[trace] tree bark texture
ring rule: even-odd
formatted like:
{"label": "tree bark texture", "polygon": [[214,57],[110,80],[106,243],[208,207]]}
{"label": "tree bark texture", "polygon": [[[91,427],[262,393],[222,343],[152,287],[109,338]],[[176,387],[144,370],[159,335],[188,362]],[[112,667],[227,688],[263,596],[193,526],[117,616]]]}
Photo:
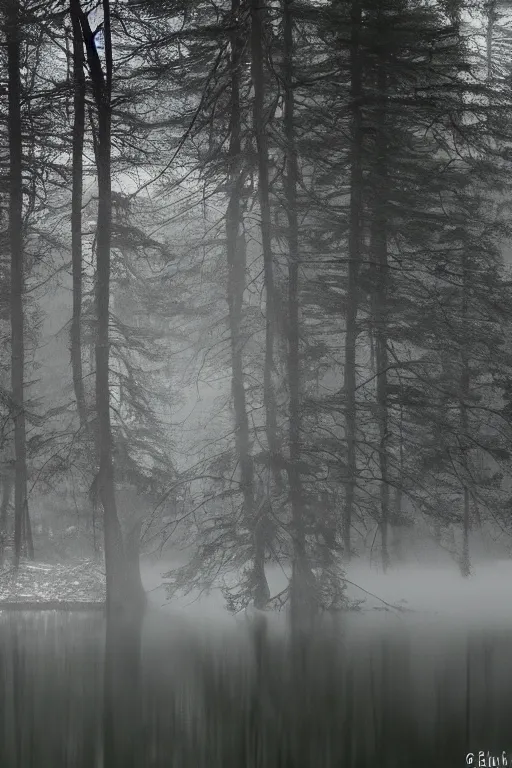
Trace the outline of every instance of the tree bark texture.
{"label": "tree bark texture", "polygon": [[345,484],[345,504],[343,516],[342,532],[345,560],[349,562],[351,554],[351,529],[354,507],[357,476],[357,452],[356,357],[359,268],[361,259],[363,176],[362,169],[363,134],[361,106],[362,92],[362,67],[360,47],[361,12],[360,0],[353,0],[351,8],[351,31],[350,58],[351,92],[351,129],[349,251],[347,290],[344,377],[345,423],[347,454],[347,476]]}
{"label": "tree bark texture", "polygon": [[265,542],[261,532],[265,522],[256,507],[254,497],[254,469],[250,446],[250,439],[244,382],[243,341],[241,331],[243,300],[246,275],[246,245],[243,230],[243,213],[241,203],[244,184],[244,173],[242,163],[241,132],[240,79],[243,42],[239,26],[240,0],[232,0],[231,67],[231,93],[229,197],[226,219],[227,256],[228,268],[228,287],[227,291],[231,348],[232,391],[235,420],[236,447],[240,469],[245,518],[249,529],[253,531],[253,562],[252,585],[254,605],[261,610],[267,603],[270,593],[265,574]]}
{"label": "tree bark texture", "polygon": [[389,431],[388,398],[388,267],[387,203],[388,199],[388,151],[386,129],[386,106],[387,78],[382,53],[377,68],[377,87],[379,103],[376,128],[374,198],[371,233],[371,250],[376,272],[375,309],[377,381],[377,398],[379,433],[380,497],[380,521],[382,564],[384,571],[389,567],[388,539],[390,491],[389,476],[388,435]]}
{"label": "tree bark texture", "polygon": [[14,486],[14,563],[18,566],[23,545],[28,543],[28,555],[33,558],[28,510],[27,489],[26,425],[24,397],[24,264],[23,219],[23,159],[20,68],[21,64],[21,10],[18,0],[8,0],[6,11],[6,30],[8,81],[9,184],[9,237],[11,256],[10,312],[11,316],[11,373],[12,415],[14,423],[15,477]]}
{"label": "tree bark texture", "polygon": [[117,513],[113,461],[113,446],[110,413],[109,368],[109,316],[112,216],[111,172],[111,102],[112,80],[112,49],[109,0],[103,0],[103,32],[105,51],[105,71],[104,73],[87,16],[81,9],[79,0],[72,0],[73,9],[79,19],[86,51],[97,114],[97,146],[96,150],[98,189],[98,204],[96,238],[96,290],[95,295],[96,317],[96,344],[95,348],[97,441],[99,466],[97,480],[99,498],[103,509],[107,595],[107,611],[112,614],[118,613],[129,607],[130,597],[128,585],[127,568],[122,532]]}
{"label": "tree bark texture", "polygon": [[87,413],[83,380],[81,334],[82,314],[82,222],[83,180],[83,156],[85,125],[85,108],[86,86],[84,67],[83,41],[79,18],[76,14],[75,3],[71,0],[70,8],[73,36],[73,87],[74,91],[73,104],[72,172],[72,200],[71,223],[72,249],[72,289],[73,293],[72,320],[70,335],[70,356],[74,391],[81,428],[85,429],[87,425]]}
{"label": "tree bark texture", "polygon": [[299,302],[299,235],[297,201],[298,165],[295,131],[295,104],[293,86],[294,63],[293,58],[293,25],[291,0],[283,0],[284,64],[284,126],[286,145],[286,165],[285,188],[286,211],[288,220],[288,344],[287,373],[289,392],[289,453],[288,472],[292,519],[293,553],[291,589],[291,608],[293,612],[310,611],[316,607],[315,580],[307,557],[304,498],[300,470],[301,448],[301,418],[300,325]]}
{"label": "tree bark texture", "polygon": [[258,172],[258,186],[261,222],[261,230],[264,271],[264,282],[266,302],[266,330],[264,376],[264,402],[266,422],[266,432],[269,455],[269,469],[279,490],[283,487],[278,463],[279,451],[277,433],[277,420],[275,394],[273,383],[274,361],[274,348],[276,321],[274,269],[271,235],[269,172],[269,159],[265,105],[264,50],[266,7],[265,0],[251,0],[251,67],[254,90],[253,113],[253,123],[256,141]]}

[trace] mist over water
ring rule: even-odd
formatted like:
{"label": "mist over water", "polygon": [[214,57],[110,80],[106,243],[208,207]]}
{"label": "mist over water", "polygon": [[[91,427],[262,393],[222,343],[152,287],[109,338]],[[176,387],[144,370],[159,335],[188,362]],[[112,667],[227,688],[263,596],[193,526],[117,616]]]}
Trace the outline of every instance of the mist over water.
{"label": "mist over water", "polygon": [[[393,609],[385,603],[409,609],[415,615],[436,624],[442,620],[472,626],[512,626],[512,613],[508,607],[512,602],[512,562],[504,559],[495,561],[483,560],[474,564],[470,578],[462,579],[455,563],[447,561],[441,564],[434,562],[420,562],[396,565],[384,574],[379,566],[356,560],[347,568],[347,595],[354,601],[364,600],[361,610],[374,614]],[[219,588],[201,596],[196,592],[168,600],[162,575],[183,562],[179,557],[164,557],[152,563],[146,560],[141,563],[142,578],[151,603],[167,612],[178,612],[190,617],[205,617],[209,619],[230,620]],[[267,566],[267,576],[272,596],[287,585],[287,574],[279,565]],[[408,619],[412,620],[413,614],[407,613]]]}

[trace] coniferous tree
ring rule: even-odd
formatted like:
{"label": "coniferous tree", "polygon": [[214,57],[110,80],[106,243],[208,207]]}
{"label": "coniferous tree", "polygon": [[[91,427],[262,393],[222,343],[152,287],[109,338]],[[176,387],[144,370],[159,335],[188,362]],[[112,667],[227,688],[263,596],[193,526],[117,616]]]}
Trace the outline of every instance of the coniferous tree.
{"label": "coniferous tree", "polygon": [[109,320],[112,221],[111,158],[111,111],[113,66],[110,18],[110,6],[108,0],[103,1],[103,34],[105,58],[104,70],[99,56],[96,38],[97,30],[93,33],[87,15],[76,0],[72,11],[79,21],[87,57],[97,116],[96,158],[98,179],[98,207],[96,241],[96,293],[95,300],[96,322],[95,358],[96,370],[96,432],[98,459],[97,492],[103,509],[108,609],[114,613],[124,608],[128,599],[126,562],[121,529],[116,508],[110,402],[109,369]]}
{"label": "coniferous tree", "polygon": [[11,384],[14,431],[15,477],[14,484],[14,545],[15,565],[19,564],[23,543],[28,544],[28,554],[33,558],[33,548],[28,507],[25,398],[24,299],[24,287],[23,194],[23,152],[22,135],[21,80],[20,74],[21,64],[22,20],[21,6],[17,0],[13,0],[7,4],[5,12],[5,28],[7,47],[8,92],[9,114],[8,124],[9,144],[9,237],[11,256],[10,312],[11,318]]}
{"label": "coniferous tree", "polygon": [[293,614],[300,615],[304,607],[309,611],[316,605],[315,585],[306,547],[305,511],[300,469],[302,430],[302,377],[300,365],[300,320],[299,299],[300,295],[299,274],[300,259],[297,190],[299,169],[297,153],[295,119],[293,32],[292,0],[284,0],[283,5],[284,133],[285,142],[286,176],[284,181],[286,206],[288,222],[288,312],[287,321],[288,343],[287,377],[289,392],[289,454],[288,477],[290,490],[291,524],[293,548],[292,573],[290,587],[291,607]]}
{"label": "coniferous tree", "polygon": [[77,13],[76,3],[70,0],[70,13],[72,32],[73,98],[72,155],[72,191],[71,212],[73,301],[72,318],[70,333],[70,350],[74,389],[81,428],[85,429],[88,421],[83,378],[82,355],[82,275],[83,271],[82,240],[83,171],[83,162],[85,123],[86,91],[84,50],[80,19]]}

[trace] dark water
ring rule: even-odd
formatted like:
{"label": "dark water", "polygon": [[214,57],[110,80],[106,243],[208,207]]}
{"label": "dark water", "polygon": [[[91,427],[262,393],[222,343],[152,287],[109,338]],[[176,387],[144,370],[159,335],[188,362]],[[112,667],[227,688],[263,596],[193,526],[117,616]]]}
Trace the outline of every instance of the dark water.
{"label": "dark water", "polygon": [[195,625],[173,617],[150,615],[143,626],[110,627],[107,634],[102,616],[81,614],[0,614],[0,768],[97,768],[101,766],[175,768],[330,768],[364,766],[403,768],[466,765],[466,753],[487,753],[495,757],[512,753],[512,627],[467,626],[414,622],[400,618],[352,618],[336,627],[318,628],[310,639],[292,639],[273,627],[257,635],[246,626],[218,625],[208,632],[206,622]]}

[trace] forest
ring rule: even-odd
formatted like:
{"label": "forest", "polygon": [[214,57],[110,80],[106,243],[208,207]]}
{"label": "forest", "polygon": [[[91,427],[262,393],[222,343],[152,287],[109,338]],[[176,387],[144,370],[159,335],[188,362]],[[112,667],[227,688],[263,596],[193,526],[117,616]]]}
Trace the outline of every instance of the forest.
{"label": "forest", "polygon": [[[228,610],[288,608],[295,615],[346,609],[346,569],[354,559],[372,556],[384,574],[420,542],[445,551],[464,577],[471,576],[473,545],[509,554],[511,528],[512,288],[510,249],[512,201],[512,11],[500,0],[52,0],[2,0],[0,7],[0,482],[0,557],[8,574],[37,561],[64,564],[82,559],[105,565],[107,603],[114,611],[144,602],[138,557],[178,545],[188,552],[186,562],[167,575],[167,593],[221,588]],[[286,575],[286,587],[274,595],[266,571],[277,564]]]}

